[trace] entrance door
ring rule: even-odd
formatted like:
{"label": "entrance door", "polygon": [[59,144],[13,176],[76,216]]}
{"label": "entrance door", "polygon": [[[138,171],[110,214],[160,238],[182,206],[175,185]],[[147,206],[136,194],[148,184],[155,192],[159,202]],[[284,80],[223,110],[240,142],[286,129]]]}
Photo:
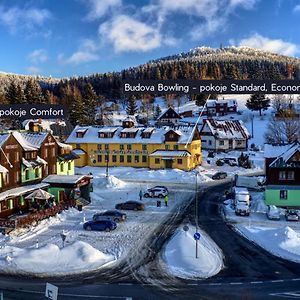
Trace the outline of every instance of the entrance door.
{"label": "entrance door", "polygon": [[167,169],[171,169],[172,167],[173,160],[171,159],[167,159],[169,160],[165,160],[165,166]]}

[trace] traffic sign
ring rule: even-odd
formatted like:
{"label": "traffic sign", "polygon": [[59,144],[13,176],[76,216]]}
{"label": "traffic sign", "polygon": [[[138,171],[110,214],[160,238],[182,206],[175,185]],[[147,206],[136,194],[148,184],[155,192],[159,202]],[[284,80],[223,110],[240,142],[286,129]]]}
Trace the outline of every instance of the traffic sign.
{"label": "traffic sign", "polygon": [[197,232],[194,234],[194,239],[196,240],[200,240],[201,235],[199,234],[201,233]]}
{"label": "traffic sign", "polygon": [[46,298],[50,299],[51,300],[57,300],[58,294],[58,287],[49,283],[46,283],[46,289],[45,294]]}
{"label": "traffic sign", "polygon": [[186,233],[189,229],[190,228],[186,225],[185,226],[184,224],[183,229]]}

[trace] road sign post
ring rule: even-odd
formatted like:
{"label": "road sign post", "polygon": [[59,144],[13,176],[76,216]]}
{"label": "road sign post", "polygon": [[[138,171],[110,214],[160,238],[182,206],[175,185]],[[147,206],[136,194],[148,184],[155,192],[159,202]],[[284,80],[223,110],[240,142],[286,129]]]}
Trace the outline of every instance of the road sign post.
{"label": "road sign post", "polygon": [[202,235],[198,232],[197,231],[194,235],[194,237],[196,244],[196,260],[198,257],[198,241],[200,240],[201,236]]}

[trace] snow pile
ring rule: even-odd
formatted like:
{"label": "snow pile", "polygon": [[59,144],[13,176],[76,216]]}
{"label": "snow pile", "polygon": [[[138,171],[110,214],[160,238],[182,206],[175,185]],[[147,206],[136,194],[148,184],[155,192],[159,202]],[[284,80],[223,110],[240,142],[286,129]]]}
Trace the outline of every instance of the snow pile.
{"label": "snow pile", "polygon": [[275,255],[291,261],[300,262],[300,234],[289,226],[277,228],[255,227],[251,227],[241,225],[237,225],[237,230],[247,238],[257,244],[271,253]]}
{"label": "snow pile", "polygon": [[205,232],[200,231],[201,235],[201,238],[198,242],[198,259],[195,258],[195,242],[193,235],[196,230],[194,227],[190,226],[189,232],[184,232],[182,228],[176,232],[176,233],[166,246],[164,257],[165,262],[168,266],[169,271],[176,276],[183,278],[207,278],[216,275],[223,267],[223,257],[221,249],[217,246]]}
{"label": "snow pile", "polygon": [[[15,247],[6,247],[1,250],[1,257],[0,264],[1,268],[9,269],[14,272],[37,273],[49,273],[62,274],[67,270],[67,272],[82,272],[99,268],[105,264],[114,260],[113,256],[105,254],[86,243],[81,241],[78,241],[63,248],[60,248],[56,245],[52,244],[48,244],[44,247],[38,248],[23,249]],[[10,268],[6,268],[8,263]]]}
{"label": "snow pile", "polygon": [[106,186],[108,188],[124,188],[126,185],[127,184],[123,181],[119,179],[112,175],[110,175],[110,177],[109,175],[107,179],[108,181],[108,182]]}

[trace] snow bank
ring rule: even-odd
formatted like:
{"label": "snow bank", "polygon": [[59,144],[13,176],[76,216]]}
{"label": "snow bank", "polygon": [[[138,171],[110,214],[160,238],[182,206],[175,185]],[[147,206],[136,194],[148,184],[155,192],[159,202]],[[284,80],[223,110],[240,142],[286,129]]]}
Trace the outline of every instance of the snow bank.
{"label": "snow bank", "polygon": [[112,175],[111,175],[107,178],[108,180],[108,182],[106,186],[108,188],[124,188],[126,185],[127,184],[123,181],[119,179]]}
{"label": "snow bank", "polygon": [[193,235],[196,230],[195,227],[189,226],[190,227],[188,232],[184,232],[182,228],[180,228],[169,242],[166,247],[164,255],[164,259],[170,272],[179,277],[184,278],[207,278],[216,275],[223,267],[223,255],[221,250],[206,233],[200,230],[201,238],[198,244],[198,259],[195,258],[195,242]]}
{"label": "snow bank", "polygon": [[250,227],[238,225],[236,227],[238,231],[242,233],[245,237],[254,242],[271,253],[275,255],[291,261],[300,262],[300,233],[288,226],[281,228],[277,228],[273,229],[262,227]]}
{"label": "snow bank", "polygon": [[86,243],[81,241],[78,241],[63,248],[59,248],[57,245],[51,244],[47,244],[46,246],[39,248],[28,248],[23,249],[15,247],[5,247],[0,251],[1,255],[0,264],[1,268],[12,272],[31,273],[44,273],[61,274],[73,272],[81,272],[98,269],[105,264],[114,260],[113,256],[105,254]]}

